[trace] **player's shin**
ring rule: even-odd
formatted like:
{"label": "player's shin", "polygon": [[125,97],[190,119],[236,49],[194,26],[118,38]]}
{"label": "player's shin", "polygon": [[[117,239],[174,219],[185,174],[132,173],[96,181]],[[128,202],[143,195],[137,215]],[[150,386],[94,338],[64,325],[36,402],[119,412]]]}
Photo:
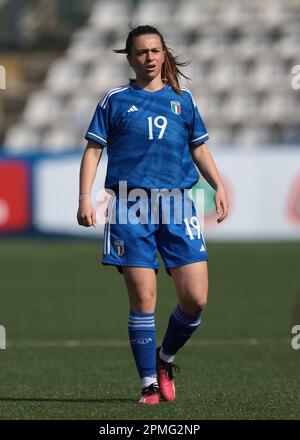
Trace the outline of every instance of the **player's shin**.
{"label": "player's shin", "polygon": [[139,374],[142,381],[142,388],[148,387],[152,384],[157,382],[156,373],[156,343],[155,324],[154,313],[143,313],[130,311],[128,321],[128,332],[132,351]]}
{"label": "player's shin", "polygon": [[201,322],[201,314],[194,318],[186,315],[181,309],[179,305],[177,306],[170,316],[168,327],[165,336],[163,340],[162,347],[160,354],[161,359],[166,362],[174,362],[175,355],[178,351],[187,341],[196,330]]}

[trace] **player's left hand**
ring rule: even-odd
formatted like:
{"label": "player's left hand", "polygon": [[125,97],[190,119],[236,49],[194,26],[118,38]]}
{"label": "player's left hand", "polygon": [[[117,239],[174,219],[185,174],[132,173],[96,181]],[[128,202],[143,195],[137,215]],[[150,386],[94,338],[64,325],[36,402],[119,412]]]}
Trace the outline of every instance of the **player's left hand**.
{"label": "player's left hand", "polygon": [[221,186],[217,188],[215,195],[215,202],[216,210],[217,214],[222,214],[217,218],[217,222],[220,223],[228,216],[228,211],[229,209],[227,197],[225,189],[223,186]]}

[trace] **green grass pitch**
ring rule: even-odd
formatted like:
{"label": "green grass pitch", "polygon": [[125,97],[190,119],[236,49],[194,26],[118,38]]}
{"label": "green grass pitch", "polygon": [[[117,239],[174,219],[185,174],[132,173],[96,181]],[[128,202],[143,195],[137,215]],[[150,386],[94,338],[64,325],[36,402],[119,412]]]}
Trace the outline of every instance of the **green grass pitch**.
{"label": "green grass pitch", "polygon": [[[176,358],[182,370],[176,377],[177,401],[173,403],[164,402],[154,407],[141,407],[136,403],[139,397],[140,385],[127,339],[127,322],[128,310],[127,295],[122,278],[114,268],[99,265],[103,245],[94,241],[43,239],[1,239],[0,246],[1,275],[0,280],[0,324],[5,326],[7,334],[7,350],[0,350],[0,419],[142,419],[146,420],[165,419],[175,420],[204,419],[300,419],[300,350],[291,349],[291,329],[293,324],[300,324],[300,290],[299,273],[300,247],[294,244],[208,244],[210,284],[209,299],[203,322],[198,330]],[[176,303],[176,296],[171,279],[162,267],[158,276],[157,337],[159,344],[164,333],[169,315]]]}

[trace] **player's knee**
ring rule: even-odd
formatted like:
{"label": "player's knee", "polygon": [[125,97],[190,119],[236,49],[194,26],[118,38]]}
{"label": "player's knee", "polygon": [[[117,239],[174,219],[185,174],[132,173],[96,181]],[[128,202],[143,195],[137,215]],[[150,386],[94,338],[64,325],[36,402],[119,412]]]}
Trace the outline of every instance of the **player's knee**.
{"label": "player's knee", "polygon": [[151,290],[146,290],[136,295],[135,296],[133,300],[136,311],[144,313],[148,313],[152,311],[155,305],[155,292]]}
{"label": "player's knee", "polygon": [[203,312],[206,306],[207,302],[207,297],[206,295],[198,298],[194,299],[193,304],[193,310],[195,315],[197,315]]}
{"label": "player's knee", "polygon": [[196,317],[200,315],[204,310],[206,305],[206,297],[202,297],[198,298],[190,298],[189,300],[181,301],[180,304],[183,312],[192,317]]}
{"label": "player's knee", "polygon": [[198,312],[199,314],[204,311],[205,308],[207,303],[207,299],[205,298],[201,298],[198,302],[197,300],[196,306],[198,310]]}

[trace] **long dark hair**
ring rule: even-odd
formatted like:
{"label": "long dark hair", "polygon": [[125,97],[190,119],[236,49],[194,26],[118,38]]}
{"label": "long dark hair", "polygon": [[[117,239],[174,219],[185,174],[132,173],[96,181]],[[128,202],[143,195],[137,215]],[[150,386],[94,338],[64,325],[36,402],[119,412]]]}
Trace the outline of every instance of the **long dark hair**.
{"label": "long dark hair", "polygon": [[131,30],[128,35],[125,49],[115,49],[114,52],[117,53],[131,54],[131,49],[133,45],[133,39],[141,35],[150,34],[155,34],[159,36],[161,40],[162,45],[165,52],[165,57],[164,61],[162,65],[162,72],[163,80],[168,82],[174,91],[179,94],[183,94],[182,93],[179,83],[179,77],[180,75],[187,79],[191,79],[186,76],[179,70],[177,66],[183,67],[189,64],[189,61],[179,62],[177,57],[173,55],[173,50],[168,47],[165,42],[163,37],[159,31],[154,27],[147,25],[144,26],[139,26]]}

